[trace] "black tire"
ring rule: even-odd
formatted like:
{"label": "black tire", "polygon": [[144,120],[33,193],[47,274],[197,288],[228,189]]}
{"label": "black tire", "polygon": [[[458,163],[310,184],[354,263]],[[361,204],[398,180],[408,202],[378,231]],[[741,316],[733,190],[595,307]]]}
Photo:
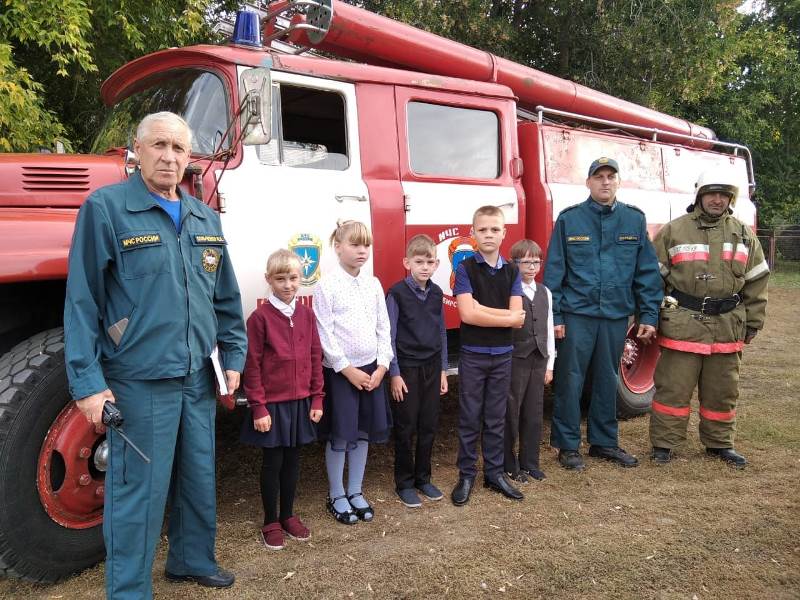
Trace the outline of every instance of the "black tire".
{"label": "black tire", "polygon": [[621,419],[628,419],[643,415],[648,413],[655,393],[655,386],[642,393],[636,393],[627,388],[621,378],[618,382],[617,395],[617,416]]}
{"label": "black tire", "polygon": [[97,563],[105,557],[101,525],[85,529],[68,529],[52,520],[42,505],[37,487],[37,465],[42,444],[51,425],[70,399],[65,372],[63,329],[59,328],[39,333],[17,345],[0,358],[0,573],[34,582],[54,582]]}

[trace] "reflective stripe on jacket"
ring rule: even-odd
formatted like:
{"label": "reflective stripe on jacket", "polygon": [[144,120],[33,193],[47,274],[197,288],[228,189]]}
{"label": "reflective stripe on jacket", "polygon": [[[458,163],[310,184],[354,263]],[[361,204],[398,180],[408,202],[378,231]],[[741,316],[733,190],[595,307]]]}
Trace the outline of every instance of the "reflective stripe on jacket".
{"label": "reflective stripe on jacket", "polygon": [[732,311],[721,315],[704,315],[684,307],[663,307],[660,312],[659,345],[676,350],[704,354],[737,352],[742,349],[746,328],[762,329],[765,317],[769,270],[760,243],[749,227],[728,213],[717,219],[708,218],[697,205],[693,211],[666,224],[655,237],[654,242],[667,296],[675,289],[696,297],[726,298],[739,293],[743,302]]}

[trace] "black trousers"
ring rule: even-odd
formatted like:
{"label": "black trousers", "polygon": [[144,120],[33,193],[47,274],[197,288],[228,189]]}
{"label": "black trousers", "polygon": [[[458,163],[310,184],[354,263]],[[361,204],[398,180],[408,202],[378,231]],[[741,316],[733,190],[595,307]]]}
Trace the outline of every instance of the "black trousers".
{"label": "black trousers", "polygon": [[[506,414],[504,442],[505,449],[504,458],[505,471],[516,476],[520,469],[530,470],[539,468],[539,453],[542,434],[544,378],[547,361],[537,348],[526,358],[513,357],[512,364],[511,386]],[[518,440],[518,453],[514,451]]]}
{"label": "black trousers", "polygon": [[504,425],[509,393],[512,357],[511,352],[500,355],[492,355],[472,352],[462,349],[459,359],[459,417],[458,424],[459,446],[457,462],[460,478],[474,478],[477,473],[477,446],[480,438],[483,460],[483,468],[486,479],[493,479],[502,474],[503,470],[504,436]]}
{"label": "black trousers", "polygon": [[[400,370],[408,391],[401,403],[390,399],[394,420],[395,462],[395,484],[397,490],[413,488],[431,482],[431,454],[438,422],[440,400],[441,360],[438,354],[424,365],[411,367],[400,365]],[[416,453],[414,453],[413,438],[416,433]]]}

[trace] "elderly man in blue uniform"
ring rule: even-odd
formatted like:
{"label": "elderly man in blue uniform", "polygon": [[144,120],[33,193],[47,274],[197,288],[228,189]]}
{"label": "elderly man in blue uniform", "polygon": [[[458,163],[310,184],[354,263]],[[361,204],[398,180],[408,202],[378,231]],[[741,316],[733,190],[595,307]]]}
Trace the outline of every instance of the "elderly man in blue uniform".
{"label": "elderly man in blue uniform", "polygon": [[581,398],[585,379],[591,383],[591,395],[587,423],[587,434],[590,456],[611,461],[625,467],[638,466],[638,460],[619,447],[616,411],[616,395],[619,363],[630,316],[636,314],[638,321],[637,338],[648,344],[655,335],[659,307],[663,296],[657,259],[647,233],[645,216],[641,210],[615,200],[619,184],[619,167],[614,159],[603,157],[591,163],[586,183],[591,195],[585,202],[563,210],[555,223],[547,254],[544,283],[552,292],[555,337],[558,345],[554,376],[554,403],[550,443],[559,450],[559,462],[566,469],[582,470],[585,465],[579,450],[581,439]]}
{"label": "elderly man in blue uniform", "polygon": [[144,118],[138,127],[134,147],[141,169],[123,183],[104,187],[91,194],[79,212],[70,253],[64,321],[66,339],[65,350],[70,393],[87,419],[101,431],[103,403],[113,402],[123,415],[125,432],[153,461],[147,465],[114,430],[107,431],[111,455],[106,475],[103,531],[107,555],[105,571],[107,598],[114,599],[152,598],[152,566],[168,497],[170,508],[166,576],[169,581],[192,581],[210,587],[229,587],[235,576],[217,566],[215,555],[216,513],[215,484],[215,397],[209,357],[216,345],[220,351],[229,389],[237,388],[246,352],[246,338],[239,291],[217,213],[178,188],[191,153],[191,131],[183,119],[172,113],[155,113]]}

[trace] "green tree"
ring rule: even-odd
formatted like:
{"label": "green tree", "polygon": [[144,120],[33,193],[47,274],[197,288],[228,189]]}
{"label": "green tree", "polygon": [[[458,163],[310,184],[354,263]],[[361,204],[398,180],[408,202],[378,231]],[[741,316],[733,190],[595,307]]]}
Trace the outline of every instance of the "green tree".
{"label": "green tree", "polygon": [[0,150],[26,151],[51,146],[55,138],[61,139],[79,149],[86,149],[102,118],[103,109],[99,99],[99,88],[104,78],[124,63],[144,54],[163,48],[211,40],[213,36],[210,25],[234,4],[232,0],[158,0],[0,0],[0,72],[3,76],[0,86]]}

